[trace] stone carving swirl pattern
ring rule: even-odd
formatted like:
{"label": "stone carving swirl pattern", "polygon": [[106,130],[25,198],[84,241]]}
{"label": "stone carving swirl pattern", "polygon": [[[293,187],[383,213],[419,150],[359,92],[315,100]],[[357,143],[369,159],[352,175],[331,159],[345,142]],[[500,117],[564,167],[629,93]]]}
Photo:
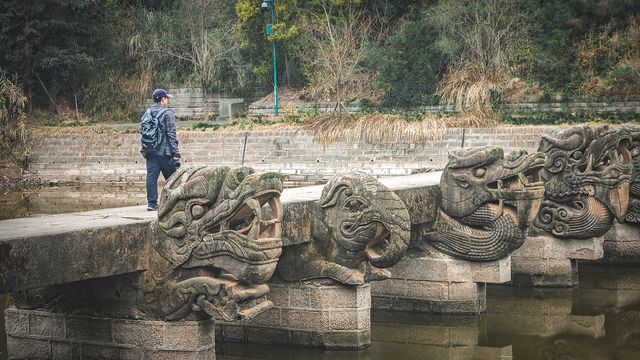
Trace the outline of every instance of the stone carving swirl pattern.
{"label": "stone carving swirl pattern", "polygon": [[546,160],[543,153],[528,154],[523,150],[516,151],[505,158],[503,149],[495,147],[482,148],[464,149],[450,152],[449,161],[442,175],[440,183],[441,194],[440,209],[432,231],[423,233],[423,240],[438,250],[458,258],[473,261],[493,261],[507,256],[522,245],[542,200],[544,189],[538,173]]}
{"label": "stone carving swirl pattern", "polygon": [[629,201],[629,187],[631,176],[631,154],[629,150],[631,139],[629,131],[624,128],[615,130],[604,126],[594,130],[587,126],[582,125],[544,135],[538,148],[548,156],[542,175],[545,185],[545,198],[535,223],[537,227],[557,237],[582,239],[600,236],[607,232],[613,224],[614,219],[622,220],[626,214]]}
{"label": "stone carving swirl pattern", "polygon": [[623,127],[630,132],[632,142],[630,152],[632,160],[632,166],[633,166],[629,191],[629,206],[627,214],[625,216],[625,220],[627,223],[640,224],[640,126],[627,124]]}
{"label": "stone carving swirl pattern", "polygon": [[390,274],[386,268],[392,266],[402,257],[408,246],[410,237],[410,217],[405,205],[396,194],[378,182],[375,178],[360,172],[351,172],[331,179],[324,188],[322,194],[313,211],[312,240],[309,242],[285,248],[276,272],[283,280],[291,282],[318,279],[328,279],[349,285],[360,285],[370,280],[379,280],[387,278]]}

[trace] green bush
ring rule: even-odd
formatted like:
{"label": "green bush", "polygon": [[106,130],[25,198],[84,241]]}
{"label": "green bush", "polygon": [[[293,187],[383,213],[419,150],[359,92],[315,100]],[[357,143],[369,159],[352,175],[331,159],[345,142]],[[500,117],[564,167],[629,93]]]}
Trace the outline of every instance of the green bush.
{"label": "green bush", "polygon": [[384,95],[382,101],[383,105],[403,107],[435,103],[436,99],[435,94],[448,58],[437,45],[437,33],[435,27],[425,19],[408,22],[397,35],[391,37],[383,46],[370,49],[367,62],[379,73],[373,86],[384,91]]}

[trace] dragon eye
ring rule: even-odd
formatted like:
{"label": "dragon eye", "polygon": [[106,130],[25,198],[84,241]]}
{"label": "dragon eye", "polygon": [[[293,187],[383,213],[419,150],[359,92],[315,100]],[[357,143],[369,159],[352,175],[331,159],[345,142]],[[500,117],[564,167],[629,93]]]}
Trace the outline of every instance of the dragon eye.
{"label": "dragon eye", "polygon": [[191,212],[194,219],[200,219],[205,213],[205,209],[203,206],[199,205],[195,205],[191,208]]}
{"label": "dragon eye", "polygon": [[365,207],[365,202],[359,199],[353,198],[349,198],[345,203],[344,208],[352,212],[356,212],[361,210],[361,209]]}
{"label": "dragon eye", "polygon": [[577,151],[575,152],[571,155],[573,159],[577,160],[581,159],[583,155],[581,151]]}
{"label": "dragon eye", "polygon": [[482,176],[483,178],[486,173],[486,169],[482,168],[476,168],[474,172],[474,176],[481,178]]}

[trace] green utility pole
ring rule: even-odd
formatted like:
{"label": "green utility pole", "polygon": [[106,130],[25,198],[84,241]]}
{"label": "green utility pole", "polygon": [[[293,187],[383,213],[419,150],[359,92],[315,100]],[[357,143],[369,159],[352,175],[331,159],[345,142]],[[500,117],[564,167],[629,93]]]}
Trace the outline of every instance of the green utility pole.
{"label": "green utility pole", "polygon": [[[278,96],[277,73],[277,64],[276,41],[272,40],[273,66],[273,75],[274,97],[274,116],[278,116]],[[261,10],[265,10],[270,7],[271,15],[271,23],[266,25],[266,34],[270,37],[273,33],[272,28],[275,23],[275,0],[264,0],[261,5]]]}

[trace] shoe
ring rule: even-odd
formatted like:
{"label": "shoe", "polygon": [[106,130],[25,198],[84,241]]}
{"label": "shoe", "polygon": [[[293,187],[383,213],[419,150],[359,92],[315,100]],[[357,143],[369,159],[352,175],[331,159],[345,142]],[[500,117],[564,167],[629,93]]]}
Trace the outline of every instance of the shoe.
{"label": "shoe", "polygon": [[147,207],[147,211],[156,211],[158,210],[158,206],[153,204],[148,204]]}

